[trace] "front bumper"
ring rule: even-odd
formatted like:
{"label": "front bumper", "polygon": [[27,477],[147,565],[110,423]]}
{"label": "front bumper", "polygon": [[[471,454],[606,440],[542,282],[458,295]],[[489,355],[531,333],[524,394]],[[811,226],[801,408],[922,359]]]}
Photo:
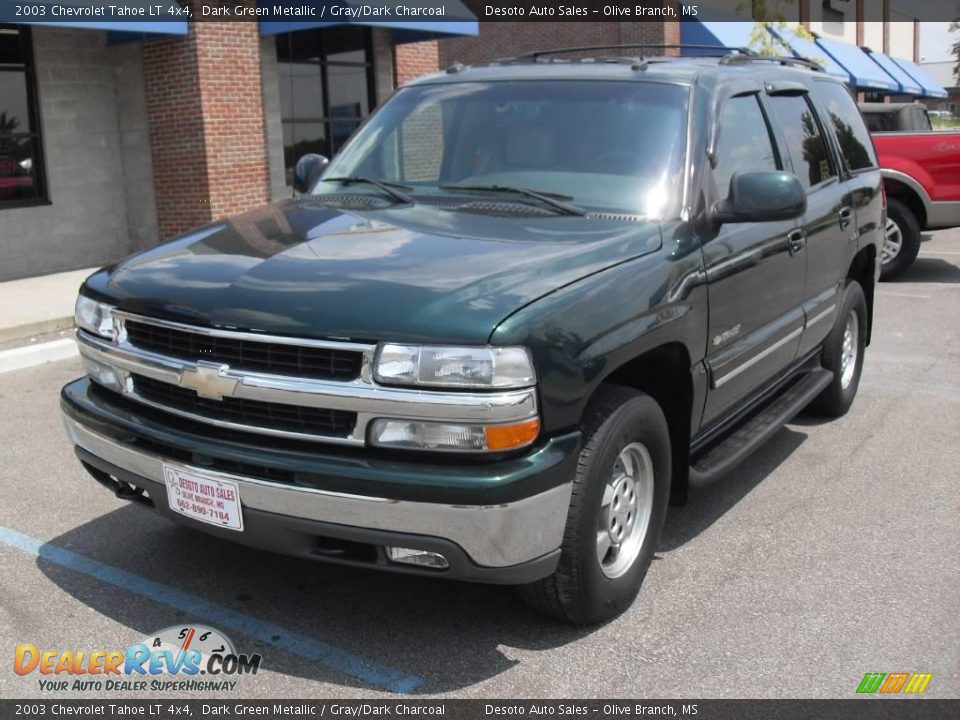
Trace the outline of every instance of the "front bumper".
{"label": "front bumper", "polygon": [[[409,572],[496,583],[525,583],[547,576],[555,569],[563,536],[580,438],[577,433],[549,440],[523,455],[484,463],[467,461],[462,465],[449,458],[411,461],[364,451],[325,455],[315,445],[307,449],[296,443],[276,442],[262,448],[264,439],[181,421],[98,388],[85,378],[67,385],[61,394],[65,426],[81,460],[94,477],[123,497],[138,500],[176,521],[240,543],[302,557]],[[165,461],[223,474],[238,483],[245,531],[225,530],[190,519],[169,509],[162,468]],[[451,565],[442,571],[388,562],[383,549],[388,545],[440,552]],[[131,495],[127,483],[143,490],[146,495]]]}

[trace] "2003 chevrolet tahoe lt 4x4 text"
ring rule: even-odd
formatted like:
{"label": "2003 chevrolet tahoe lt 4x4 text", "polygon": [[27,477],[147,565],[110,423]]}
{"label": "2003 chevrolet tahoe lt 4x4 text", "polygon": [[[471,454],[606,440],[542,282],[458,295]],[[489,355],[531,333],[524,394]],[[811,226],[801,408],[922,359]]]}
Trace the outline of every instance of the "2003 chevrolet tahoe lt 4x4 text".
{"label": "2003 chevrolet tahoe lt 4x4 text", "polygon": [[61,391],[67,431],[86,470],[118,494],[195,528],[257,547],[304,557],[419,574],[519,585],[528,601],[544,611],[576,622],[595,622],[624,610],[635,598],[659,540],[669,499],[682,503],[688,486],[723,475],[805,406],[841,416],[854,400],[868,338],[885,210],[872,142],[846,87],[800,62],[732,52],[722,57],[572,60],[560,53],[525,57],[474,68],[455,67],[406,86],[370,118],[331,163],[310,155],[298,162],[298,177],[311,186],[304,196],[220,222],[103,269],[86,280],[77,304],[77,336],[87,374]]}

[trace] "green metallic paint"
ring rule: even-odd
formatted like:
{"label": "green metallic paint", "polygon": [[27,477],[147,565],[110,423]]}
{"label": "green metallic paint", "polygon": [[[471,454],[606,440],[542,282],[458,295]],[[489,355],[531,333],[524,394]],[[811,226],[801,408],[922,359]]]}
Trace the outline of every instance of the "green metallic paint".
{"label": "green metallic paint", "polygon": [[262,437],[222,430],[187,421],[170,424],[166,416],[97,388],[85,377],[66,385],[61,392],[61,410],[94,432],[158,453],[157,446],[171,448],[170,459],[213,468],[243,465],[296,473],[296,484],[317,489],[393,499],[443,503],[488,504],[508,502],[533,495],[571,480],[580,446],[580,432],[572,432],[545,439],[524,453],[489,458],[440,456],[426,453],[390,453],[370,448],[354,449],[321,447],[314,443],[271,440],[265,444]]}

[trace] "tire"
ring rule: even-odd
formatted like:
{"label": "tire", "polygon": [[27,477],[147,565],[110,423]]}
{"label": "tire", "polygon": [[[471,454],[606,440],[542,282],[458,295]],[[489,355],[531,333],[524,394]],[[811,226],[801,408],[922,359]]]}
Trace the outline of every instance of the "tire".
{"label": "tire", "polygon": [[918,220],[914,214],[905,204],[894,198],[889,198],[887,209],[887,226],[885,230],[880,279],[884,281],[891,280],[899,276],[913,264],[920,249],[921,231]]}
{"label": "tire", "polygon": [[[667,422],[659,405],[647,395],[622,386],[602,385],[587,410],[582,427],[584,441],[573,483],[572,496],[558,566],[554,574],[538,582],[520,587],[521,594],[528,605],[548,615],[579,624],[597,623],[623,612],[635,599],[657,547],[665,518],[670,491],[671,451]],[[600,557],[601,523],[611,539],[620,530],[619,554],[615,543]],[[618,474],[621,479],[615,492],[612,481]],[[632,519],[630,515],[630,497],[634,501]],[[635,479],[631,486],[631,470]]]}
{"label": "tire", "polygon": [[[824,342],[821,360],[822,366],[834,373],[832,381],[811,404],[808,409],[817,414],[833,417],[842,416],[850,409],[856,395],[862,371],[868,318],[866,301],[862,288],[856,281],[850,280],[847,284],[834,325]],[[852,332],[851,346],[845,345],[848,327]],[[847,352],[854,347],[856,354],[851,358]]]}

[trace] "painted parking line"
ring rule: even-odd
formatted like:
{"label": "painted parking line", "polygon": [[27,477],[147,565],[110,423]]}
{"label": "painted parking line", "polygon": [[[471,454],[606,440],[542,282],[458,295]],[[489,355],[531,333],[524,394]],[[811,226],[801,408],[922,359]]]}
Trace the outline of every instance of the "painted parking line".
{"label": "painted parking line", "polygon": [[318,662],[335,671],[397,693],[410,693],[422,684],[422,678],[410,675],[292,631],[284,627],[266,622],[169,586],[114,567],[0,525],[0,543],[162,604],[211,621],[215,625],[231,629],[308,660]]}
{"label": "painted parking line", "polygon": [[78,355],[78,349],[75,341],[70,337],[57,340],[0,351],[0,373],[9,372],[27,368],[35,365],[67,359]]}

